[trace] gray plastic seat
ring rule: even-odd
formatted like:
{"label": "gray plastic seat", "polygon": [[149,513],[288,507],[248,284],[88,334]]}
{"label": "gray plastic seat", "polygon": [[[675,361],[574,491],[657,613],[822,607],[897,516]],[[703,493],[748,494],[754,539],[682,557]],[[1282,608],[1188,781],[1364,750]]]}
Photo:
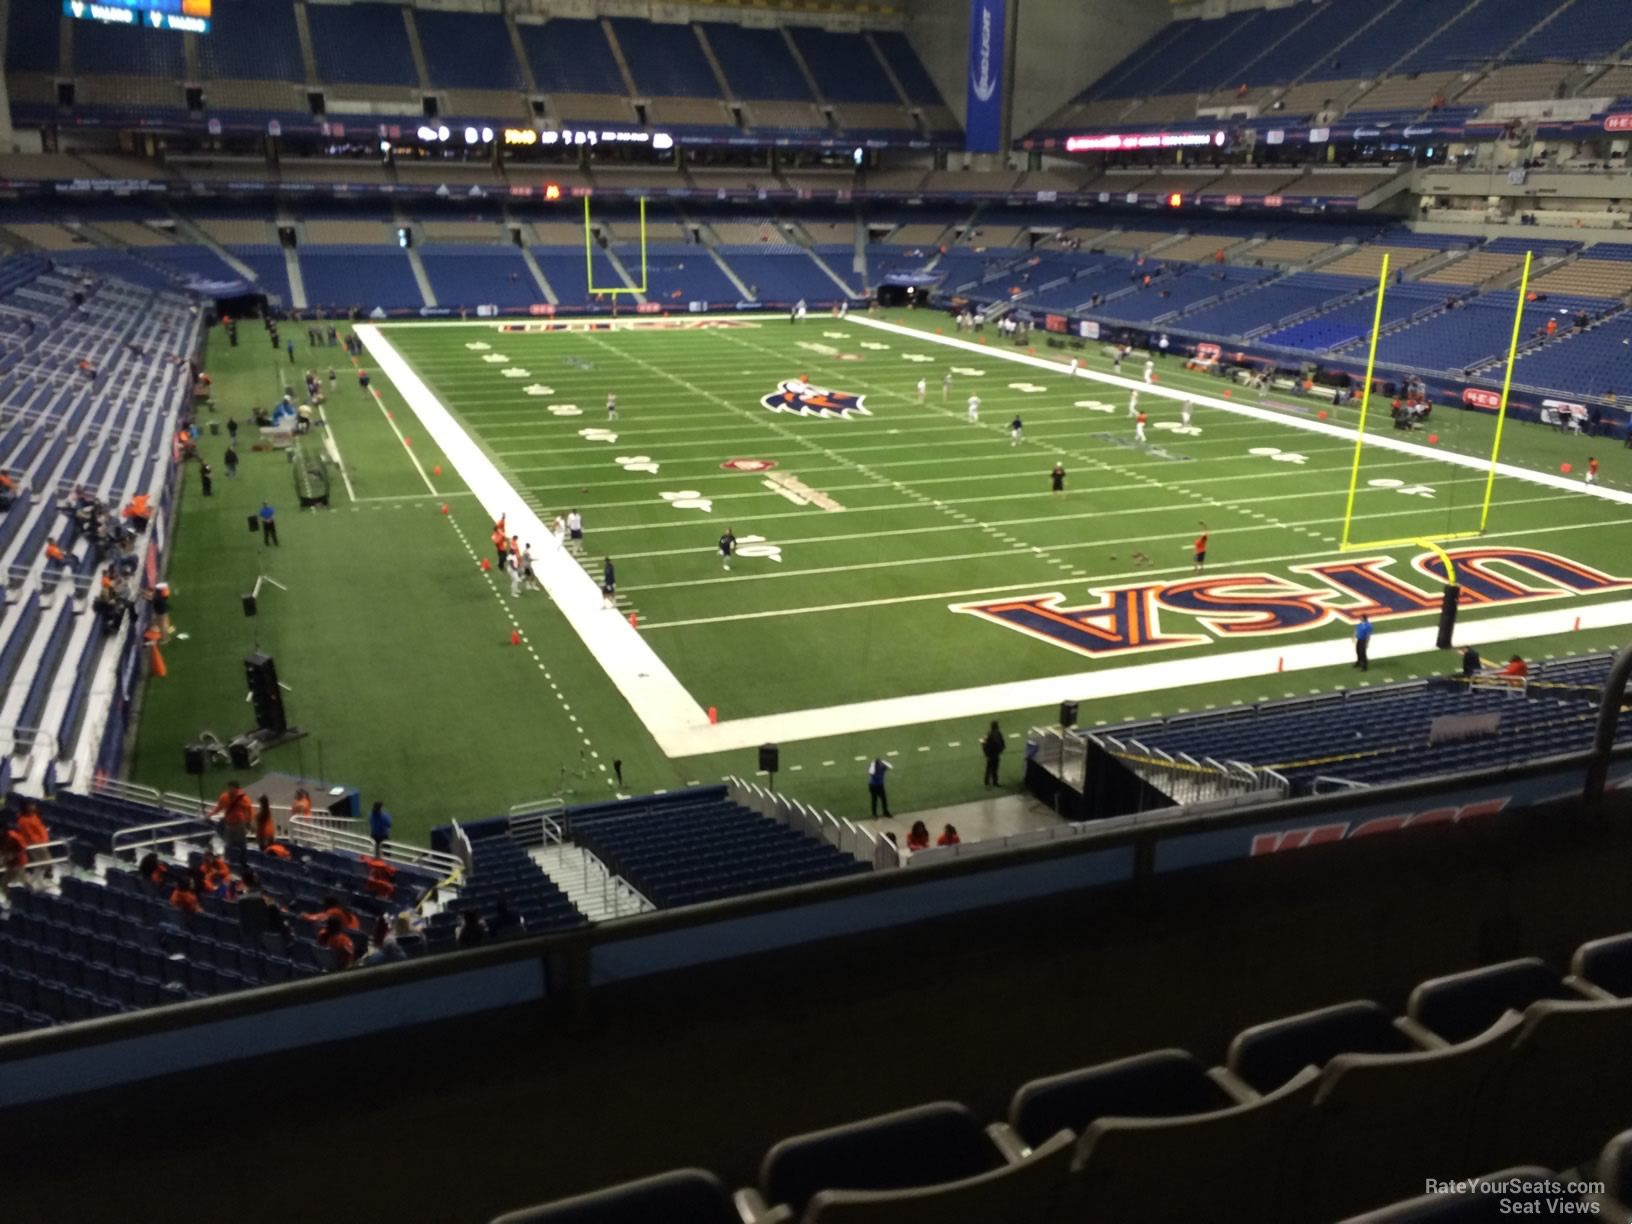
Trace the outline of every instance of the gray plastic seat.
{"label": "gray plastic seat", "polygon": [[1321,1074],[1318,1095],[1300,1136],[1297,1209],[1289,1213],[1297,1219],[1330,1220],[1419,1194],[1427,1178],[1455,1176],[1444,1171],[1469,1169],[1474,1111],[1482,1088],[1506,1056],[1522,1020],[1511,1011],[1473,1040],[1443,1049],[1404,1054],[1342,1054],[1332,1059]]}
{"label": "gray plastic seat", "polygon": [[682,1169],[547,1204],[511,1212],[495,1219],[491,1224],[654,1224],[741,1224],[729,1194],[713,1174],[701,1169]]}
{"label": "gray plastic seat", "polygon": [[1344,1053],[1406,1053],[1420,1048],[1393,1023],[1393,1017],[1375,1002],[1363,1000],[1344,1003],[1249,1027],[1232,1039],[1227,1058],[1227,1067],[1260,1094],[1273,1091],[1306,1066],[1323,1067],[1331,1058]]}
{"label": "gray plastic seat", "polygon": [[1009,1125],[1029,1145],[1035,1147],[1063,1128],[1081,1133],[1096,1119],[1107,1116],[1168,1117],[1206,1113],[1228,1107],[1236,1102],[1212,1079],[1192,1053],[1177,1049],[1164,1049],[1030,1081],[1016,1091],[1009,1109]]}
{"label": "gray plastic seat", "polygon": [[768,1150],[760,1166],[759,1189],[769,1206],[785,1205],[798,1215],[821,1191],[896,1191],[923,1188],[970,1179],[1004,1167],[1004,1156],[969,1109],[955,1102],[938,1102],[784,1139]]}
{"label": "gray plastic seat", "polygon": [[1468,1040],[1492,1025],[1506,1010],[1520,1011],[1537,1000],[1582,997],[1564,983],[1562,976],[1538,958],[1524,958],[1422,981],[1411,993],[1406,1014],[1451,1044]]}
{"label": "gray plastic seat", "polygon": [[1251,1102],[1201,1114],[1162,1118],[1103,1117],[1091,1124],[1079,1139],[1067,1196],[1071,1221],[1113,1221],[1117,1224],[1167,1224],[1180,1220],[1204,1220],[1211,1224],[1259,1224],[1276,1218],[1286,1170],[1283,1160],[1295,1133],[1307,1120],[1319,1082],[1319,1073],[1305,1068],[1274,1093]]}
{"label": "gray plastic seat", "polygon": [[1077,1137],[1069,1131],[1061,1131],[1020,1161],[977,1176],[935,1186],[895,1191],[847,1191],[825,1190],[814,1196],[801,1218],[802,1224],[991,1224],[995,1221],[1044,1221],[1054,1218],[1069,1177]]}
{"label": "gray plastic seat", "polygon": [[1632,1116],[1632,1006],[1632,999],[1608,1001],[1540,1001],[1527,1008],[1508,1056],[1488,1082],[1476,1113],[1482,1124],[1481,1151],[1473,1157],[1486,1167],[1518,1163],[1519,1154],[1561,1168],[1573,1167]]}

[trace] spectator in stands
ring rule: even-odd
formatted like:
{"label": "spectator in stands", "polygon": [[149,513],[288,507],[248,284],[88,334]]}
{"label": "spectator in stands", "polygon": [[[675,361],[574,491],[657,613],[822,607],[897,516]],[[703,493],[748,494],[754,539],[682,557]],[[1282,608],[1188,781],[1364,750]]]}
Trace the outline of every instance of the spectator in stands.
{"label": "spectator in stands", "polygon": [[880,804],[883,808],[883,815],[886,819],[890,818],[890,814],[886,792],[886,774],[894,767],[881,757],[875,757],[868,767],[868,786],[872,816],[878,817]]}
{"label": "spectator in stands", "polygon": [[1499,674],[1517,683],[1527,679],[1529,670],[1528,665],[1518,654],[1514,654]]}
{"label": "spectator in stands", "polygon": [[49,832],[38,810],[37,802],[26,799],[17,818],[16,829],[31,850],[35,847],[44,845],[49,839]]}
{"label": "spectator in stands", "polygon": [[464,913],[457,940],[458,946],[462,948],[471,948],[480,946],[487,941],[488,929],[478,910],[468,910]]}
{"label": "spectator in stands", "polygon": [[298,817],[311,817],[313,809],[312,800],[307,790],[303,788],[297,788],[290,810],[291,818]]}
{"label": "spectator in stands", "polygon": [[7,886],[21,883],[25,880],[29,854],[28,845],[23,835],[16,826],[16,817],[9,812],[5,814],[5,826],[0,829],[0,882]]}
{"label": "spectator in stands", "polygon": [[253,807],[249,797],[236,780],[230,780],[214,806],[205,816],[213,820],[219,812],[221,817],[223,840],[231,856],[235,857],[241,862],[246,851],[249,828],[253,818]]}
{"label": "spectator in stands", "polygon": [[202,877],[195,871],[190,871],[170,894],[169,903],[174,907],[188,914],[197,914],[203,911],[200,897],[204,890]]}
{"label": "spectator in stands", "polygon": [[376,923],[372,938],[373,950],[364,957],[361,963],[364,967],[406,959],[406,953],[398,943],[397,930],[383,914]]}
{"label": "spectator in stands", "polygon": [[155,888],[159,888],[163,885],[165,874],[165,867],[155,852],[147,852],[139,862],[137,873],[139,877]]}
{"label": "spectator in stands", "polygon": [[914,822],[908,833],[907,848],[914,852],[929,848],[930,844],[929,832],[924,821],[920,820]]}
{"label": "spectator in stands", "polygon": [[1006,747],[1006,743],[997,720],[992,720],[987,733],[981,742],[981,748],[985,761],[985,769],[983,777],[983,785],[992,786],[999,785],[998,772],[1000,758]]}
{"label": "spectator in stands", "polygon": [[961,844],[961,840],[955,826],[947,822],[936,842],[936,846],[955,846]]}
{"label": "spectator in stands", "polygon": [[395,888],[393,881],[397,873],[395,868],[383,859],[364,857],[361,861],[368,871],[368,878],[364,885],[364,891],[383,900],[389,900],[394,896]]}
{"label": "spectator in stands", "polygon": [[356,914],[347,906],[343,905],[336,895],[330,894],[323,899],[323,909],[307,917],[321,926],[331,919],[338,920],[344,930],[357,930],[360,926],[360,922]]}
{"label": "spectator in stands", "polygon": [[349,969],[354,962],[356,954],[352,939],[345,931],[339,918],[330,916],[325,922],[316,939],[317,944],[330,953],[332,968],[338,970]]}
{"label": "spectator in stands", "polygon": [[1477,650],[1470,646],[1458,647],[1461,658],[1461,671],[1464,678],[1471,678],[1481,670],[1482,660]]}
{"label": "spectator in stands", "polygon": [[58,546],[54,538],[48,538],[45,549],[45,555],[50,562],[60,567],[66,567],[71,564],[68,555]]}
{"label": "spectator in stands", "polygon": [[276,827],[268,794],[263,794],[258,801],[255,822],[255,835],[258,849],[264,853],[276,839]]}
{"label": "spectator in stands", "polygon": [[0,509],[8,509],[15,498],[16,488],[14,481],[8,473],[0,470]]}
{"label": "spectator in stands", "polygon": [[389,838],[393,822],[391,815],[383,807],[383,803],[377,801],[373,804],[369,817],[369,831],[374,843],[374,856],[380,858],[384,842]]}

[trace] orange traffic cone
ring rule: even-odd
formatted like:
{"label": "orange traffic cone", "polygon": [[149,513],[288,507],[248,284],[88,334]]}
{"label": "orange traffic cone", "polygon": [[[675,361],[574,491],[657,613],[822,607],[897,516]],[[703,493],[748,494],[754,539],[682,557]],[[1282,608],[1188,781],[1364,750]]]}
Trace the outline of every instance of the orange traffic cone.
{"label": "orange traffic cone", "polygon": [[716,707],[708,707],[708,716],[710,725],[714,725],[718,723],[717,711]]}
{"label": "orange traffic cone", "polygon": [[481,559],[480,565],[483,572],[489,572],[491,569],[491,561],[485,557]]}
{"label": "orange traffic cone", "polygon": [[442,473],[440,465],[434,465],[433,468],[433,475],[440,477]]}
{"label": "orange traffic cone", "polygon": [[510,638],[510,644],[513,646],[519,646],[521,643],[521,636],[519,630],[514,630],[513,628]]}
{"label": "orange traffic cone", "polygon": [[158,630],[148,630],[144,636],[150,647],[152,654],[152,670],[157,677],[167,677],[167,669],[159,649],[161,634]]}
{"label": "orange traffic cone", "polygon": [[448,504],[444,502],[441,506],[441,513],[446,516],[450,513]]}
{"label": "orange traffic cone", "polygon": [[628,617],[628,621],[631,627],[638,628],[638,618],[636,613],[630,613]]}
{"label": "orange traffic cone", "polygon": [[404,445],[410,447],[411,447],[412,443],[412,439],[409,437],[404,437]]}

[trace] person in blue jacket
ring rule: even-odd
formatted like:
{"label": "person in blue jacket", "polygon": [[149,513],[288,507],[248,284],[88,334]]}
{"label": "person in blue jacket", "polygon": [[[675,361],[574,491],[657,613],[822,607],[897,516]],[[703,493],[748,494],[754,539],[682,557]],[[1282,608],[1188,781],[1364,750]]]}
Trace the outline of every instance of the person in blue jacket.
{"label": "person in blue jacket", "polygon": [[380,857],[383,842],[389,838],[392,825],[392,816],[385,811],[381,802],[374,802],[369,817],[369,825],[370,835],[374,841],[374,853],[376,858]]}

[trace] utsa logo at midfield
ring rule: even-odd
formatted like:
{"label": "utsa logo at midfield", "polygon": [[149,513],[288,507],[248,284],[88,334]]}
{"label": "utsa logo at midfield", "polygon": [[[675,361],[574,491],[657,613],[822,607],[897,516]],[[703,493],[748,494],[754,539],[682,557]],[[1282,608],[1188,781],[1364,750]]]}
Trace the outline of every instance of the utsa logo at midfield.
{"label": "utsa logo at midfield", "polygon": [[781,381],[776,391],[763,397],[761,404],[771,411],[807,416],[847,419],[853,416],[871,416],[870,410],[865,407],[864,396],[815,386],[804,379]]}
{"label": "utsa logo at midfield", "polygon": [[[950,611],[976,616],[1059,647],[1097,658],[1204,645],[1216,639],[1303,632],[1334,621],[1437,615],[1441,603],[1438,589],[1419,587],[1389,572],[1396,559],[1384,556],[1291,567],[1306,583],[1266,573],[1213,575],[1170,583],[1141,583],[1090,589],[1098,604],[1071,607],[1059,592],[951,605]],[[1522,603],[1631,588],[1632,579],[1613,577],[1554,554],[1530,550],[1476,546],[1449,550],[1462,591],[1462,606]],[[1159,618],[1163,611],[1194,617],[1206,634],[1164,632]],[[1412,559],[1411,568],[1427,580],[1442,580],[1443,564],[1435,554],[1425,553]]]}

